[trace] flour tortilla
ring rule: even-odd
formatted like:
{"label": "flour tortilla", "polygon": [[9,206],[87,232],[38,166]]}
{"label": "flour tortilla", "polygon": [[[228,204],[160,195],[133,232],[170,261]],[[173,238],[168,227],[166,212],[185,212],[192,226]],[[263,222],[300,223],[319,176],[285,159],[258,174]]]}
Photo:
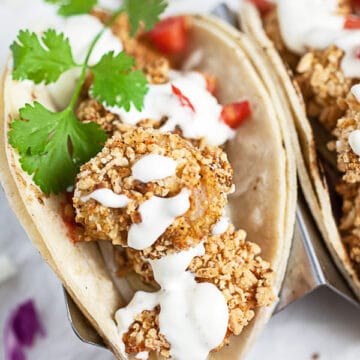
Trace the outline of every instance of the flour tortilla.
{"label": "flour tortilla", "polygon": [[[219,79],[217,95],[222,104],[247,99],[252,103],[253,116],[238,129],[236,137],[226,146],[230,161],[234,167],[236,190],[229,200],[231,216],[235,225],[247,231],[249,240],[258,243],[262,249],[262,257],[270,262],[275,271],[274,288],[278,294],[283,279],[291,242],[295,209],[296,179],[291,150],[287,147],[277,107],[273,105],[268,92],[260,79],[249,55],[245,52],[228,27],[211,18],[200,16],[190,16],[192,26],[189,51],[186,58],[193,57],[192,67],[214,75]],[[121,360],[120,340],[114,320],[115,311],[124,305],[121,295],[116,289],[96,243],[72,243],[61,216],[60,208],[63,196],[44,196],[34,185],[31,178],[20,167],[17,153],[8,143],[7,134],[10,122],[18,116],[18,109],[27,102],[38,101],[50,108],[55,108],[45,87],[26,82],[16,82],[11,79],[11,69],[6,69],[3,76],[2,86],[0,130],[0,178],[12,207],[34,244],[59,277],[76,304],[114,353]],[[209,356],[213,359],[242,359],[250,346],[271,315],[273,307],[260,309],[250,324],[240,336],[231,338],[231,345]]]}
{"label": "flour tortilla", "polygon": [[264,30],[260,14],[252,4],[246,2],[240,12],[240,18],[244,31],[255,40],[259,49],[268,60],[267,71],[277,77],[279,91],[283,93],[283,98],[286,99],[288,109],[291,114],[288,118],[293,146],[296,156],[300,182],[306,199],[313,216],[327,246],[334,260],[356,295],[360,300],[360,281],[352,264],[339,232],[331,204],[330,194],[323,168],[316,152],[314,134],[309,120],[306,114],[306,109],[303,97],[297,84],[294,80],[292,73],[283,62],[273,43],[267,36]]}

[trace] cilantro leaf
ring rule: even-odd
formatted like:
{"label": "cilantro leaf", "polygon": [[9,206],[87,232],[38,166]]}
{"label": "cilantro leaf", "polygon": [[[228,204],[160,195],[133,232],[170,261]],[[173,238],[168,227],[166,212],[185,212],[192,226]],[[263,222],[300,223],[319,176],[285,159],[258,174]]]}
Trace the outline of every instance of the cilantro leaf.
{"label": "cilantro leaf", "polygon": [[14,61],[13,78],[16,80],[31,80],[37,83],[45,82],[47,84],[57,81],[61,74],[68,70],[77,66],[73,58],[69,40],[62,34],[57,34],[55,30],[50,30],[46,31],[40,40],[36,34],[27,30],[19,32],[17,40],[11,46]]}
{"label": "cilantro leaf", "polygon": [[92,95],[101,102],[106,104],[109,106],[116,106],[123,107],[126,111],[130,110],[131,102],[140,111],[143,106],[145,96],[148,90],[147,79],[141,71],[133,71],[134,59],[126,54],[124,51],[115,56],[113,51],[104,55],[99,62],[99,63],[92,67],[94,78],[94,82],[91,91]]}
{"label": "cilantro leaf", "polygon": [[129,20],[131,27],[131,36],[134,36],[139,28],[140,24],[144,24],[145,30],[148,31],[154,27],[155,23],[159,21],[160,15],[163,13],[167,6],[167,1],[163,0],[124,0],[124,9],[128,14]]}
{"label": "cilantro leaf", "polygon": [[10,144],[20,152],[20,162],[24,171],[30,174],[34,174],[33,180],[41,189],[45,193],[58,193],[73,184],[80,165],[86,162],[100,151],[107,137],[104,131],[95,123],[80,123],[71,109],[56,113],[52,112],[36,101],[33,106],[28,104],[20,110],[20,118],[12,122],[9,137]]}
{"label": "cilantro leaf", "polygon": [[74,15],[85,14],[89,13],[92,9],[97,3],[97,0],[44,0],[47,2],[52,4],[59,5],[59,7],[58,14],[63,16],[66,17]]}

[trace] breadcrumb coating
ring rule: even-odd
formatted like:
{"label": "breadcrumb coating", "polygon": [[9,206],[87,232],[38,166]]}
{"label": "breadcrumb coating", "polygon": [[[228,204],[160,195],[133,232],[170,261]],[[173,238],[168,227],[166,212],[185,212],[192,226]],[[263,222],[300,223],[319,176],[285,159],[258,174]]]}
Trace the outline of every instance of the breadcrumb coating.
{"label": "breadcrumb coating", "polygon": [[338,168],[343,174],[343,180],[350,183],[360,182],[360,163],[359,156],[353,152],[348,140],[350,133],[355,130],[360,130],[360,105],[354,96],[350,93],[347,97],[342,106],[347,109],[345,115],[338,120],[336,127],[333,133],[337,139],[336,146],[337,154]]}
{"label": "breadcrumb coating", "polygon": [[348,250],[349,256],[358,275],[360,278],[360,183],[352,184],[344,182],[340,182],[337,187],[337,191],[343,197],[342,216],[339,229],[341,230],[342,239]]}
{"label": "breadcrumb coating", "polygon": [[76,115],[80,121],[85,123],[90,122],[95,122],[104,130],[110,135],[114,134],[114,129],[121,123],[118,116],[106,110],[103,105],[96,100],[97,99],[88,98],[82,101],[81,101],[76,111]]}
{"label": "breadcrumb coating", "polygon": [[[220,218],[227,199],[226,195],[232,191],[232,169],[225,154],[220,148],[207,146],[202,150],[196,148],[176,134],[165,133],[155,130],[134,127],[129,131],[110,139],[99,154],[81,167],[80,172],[77,177],[73,202],[76,212],[76,221],[84,226],[84,241],[111,240],[113,244],[127,246],[127,232],[132,224],[141,222],[141,216],[138,209],[142,203],[154,196],[163,197],[172,197],[178,194],[184,188],[190,189],[190,208],[184,215],[177,217],[174,221],[152,246],[142,251],[142,256],[156,258],[173,251],[180,251],[196,245],[210,232],[212,227]],[[156,154],[169,157],[177,161],[177,168],[176,175],[148,183],[143,183],[132,178],[131,166],[144,156],[150,154]],[[106,208],[92,198],[85,202],[80,199],[99,188],[108,188],[117,194],[126,195],[130,200],[129,204],[123,209]]]}
{"label": "breadcrumb coating", "polygon": [[301,59],[297,67],[297,74],[296,79],[302,91],[307,108],[307,114],[311,117],[319,118],[319,120],[327,130],[331,131],[335,128],[337,120],[344,115],[344,111],[338,102],[344,100],[352,87],[353,80],[346,77],[341,68],[341,62],[345,52],[333,45],[322,51],[308,51]]}
{"label": "breadcrumb coating", "polygon": [[[129,124],[123,123],[118,115],[114,114],[107,110],[106,110],[104,106],[95,99],[87,98],[80,102],[76,112],[78,119],[82,122],[86,123],[91,121],[96,123],[111,136],[116,135],[121,136],[122,133],[125,133],[133,129],[133,126]],[[147,129],[159,129],[163,125],[164,121],[158,121],[150,119],[141,119],[135,126],[140,127]],[[179,136],[182,134],[178,132]]]}
{"label": "breadcrumb coating", "polygon": [[155,309],[143,311],[142,313],[136,316],[135,320],[130,327],[128,332],[124,334],[123,339],[125,346],[125,351],[129,354],[136,354],[144,351],[151,352],[156,352],[165,358],[170,358],[170,345],[167,341],[164,335],[159,332],[159,319],[160,307],[156,307]]}
{"label": "breadcrumb coating", "polygon": [[[214,283],[223,294],[227,302],[229,313],[229,321],[227,334],[223,342],[216,350],[227,344],[231,335],[239,335],[254,317],[256,308],[271,305],[275,299],[271,286],[273,275],[270,265],[259,256],[261,250],[259,246],[246,240],[246,233],[242,230],[235,231],[233,225],[230,225],[227,231],[221,235],[208,237],[204,243],[206,253],[202,256],[194,258],[188,269],[195,274],[196,281]],[[159,348],[149,347],[144,343],[145,334],[149,334],[149,325],[153,330],[154,342],[158,343],[159,336],[158,313],[153,311],[152,323],[149,324],[149,312],[145,312],[138,316],[124,338],[127,351],[131,353],[142,351],[156,351],[162,353],[169,348],[162,343]],[[137,272],[145,282],[154,284],[154,280],[151,265],[143,260],[140,253],[131,249],[126,249],[127,257],[117,257],[120,265],[120,273],[133,270]],[[133,339],[130,345],[128,339]],[[135,329],[134,324],[139,324]]]}

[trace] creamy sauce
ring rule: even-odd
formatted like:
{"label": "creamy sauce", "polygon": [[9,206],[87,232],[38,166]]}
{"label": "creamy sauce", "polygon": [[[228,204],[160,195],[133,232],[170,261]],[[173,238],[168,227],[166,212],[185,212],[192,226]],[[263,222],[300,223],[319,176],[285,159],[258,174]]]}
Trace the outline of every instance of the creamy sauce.
{"label": "creamy sauce", "polygon": [[190,192],[188,189],[182,189],[182,191],[176,196],[169,198],[163,198],[154,196],[140,205],[138,210],[141,216],[141,222],[137,224],[132,224],[128,232],[128,246],[137,250],[142,250],[152,245],[165,231],[174,221],[179,216],[184,214],[190,207],[190,200],[189,202]]}
{"label": "creamy sauce", "polygon": [[[175,360],[205,360],[211,350],[217,347],[223,340],[227,330],[228,320],[228,308],[224,297],[215,285],[208,283],[196,283],[194,275],[186,270],[192,260],[196,256],[202,256],[205,251],[203,244],[199,245],[189,250],[167,256],[160,259],[150,261],[154,273],[154,277],[161,287],[158,292],[154,293],[137,292],[128,306],[117,311],[115,316],[121,338],[128,330],[136,315],[145,310],[150,310],[159,305],[161,309],[159,316],[159,323],[160,331],[171,345],[170,354]],[[122,343],[123,352],[125,356],[125,347]]]}
{"label": "creamy sauce", "polygon": [[141,352],[135,355],[135,359],[140,360],[147,360],[149,357],[149,353],[146,351],[142,351],[144,352]]}
{"label": "creamy sauce", "polygon": [[360,84],[357,84],[353,86],[352,85],[351,92],[359,103],[360,103]]}
{"label": "creamy sauce", "polygon": [[338,0],[303,0],[299,1],[289,0],[277,0],[278,15],[281,32],[286,45],[289,49],[298,54],[304,53],[309,47],[319,49],[323,49],[334,43],[338,33],[342,30],[344,20],[343,16],[336,15],[336,11],[338,6]]}
{"label": "creamy sauce", "polygon": [[[71,45],[73,56],[76,62],[80,64],[84,61],[88,50],[94,38],[103,28],[103,24],[96,17],[89,15],[81,15],[65,18],[67,19],[59,19],[57,23],[50,26],[59,32],[63,32],[69,39]],[[80,69],[72,69],[62,74],[56,83],[48,85],[49,92],[59,109],[65,108],[68,104],[74,91],[78,79],[81,71]],[[122,50],[122,45],[119,39],[114,35],[110,29],[107,29],[99,40],[95,47],[89,60],[89,65],[95,65],[106,52],[113,51],[117,54]]]}
{"label": "creamy sauce", "polygon": [[340,36],[335,42],[335,46],[336,45],[345,52],[344,56],[341,63],[341,67],[346,77],[351,78],[356,78],[360,77],[360,59],[358,58],[360,47],[360,30],[353,30],[351,31],[343,31],[344,35]]}
{"label": "creamy sauce", "polygon": [[360,156],[360,130],[355,130],[351,132],[348,139],[349,144],[353,151],[353,152],[359,156]]}
{"label": "creamy sauce", "polygon": [[99,189],[86,196],[82,196],[81,199],[84,203],[92,199],[96,200],[98,202],[102,205],[106,207],[113,208],[122,208],[126,207],[130,200],[127,196],[114,193],[112,190],[104,188],[105,189]]}
{"label": "creamy sauce", "polygon": [[212,235],[221,235],[226,232],[226,231],[228,228],[230,223],[230,219],[226,216],[222,216],[219,221],[213,226],[212,231]]}
{"label": "creamy sauce", "polygon": [[341,67],[346,77],[360,77],[360,62],[357,56],[357,52],[359,45],[360,30],[349,30],[343,29],[345,17],[337,14],[339,0],[303,0],[299,1],[289,0],[277,0],[278,16],[282,37],[287,47],[292,51],[300,55],[310,48],[322,50],[331,45],[335,45],[345,51],[345,55],[342,61]]}
{"label": "creamy sauce", "polygon": [[165,156],[154,154],[150,154],[137,161],[132,167],[132,175],[134,179],[145,183],[163,179],[167,177],[175,175],[176,174],[177,162],[171,158]]}
{"label": "creamy sauce", "polygon": [[[206,88],[206,82],[204,78],[201,74],[194,72],[190,72],[184,73],[176,71],[170,71],[170,81],[165,84],[149,86],[149,91],[145,97],[143,111],[138,111],[133,105],[128,113],[123,108],[104,106],[110,111],[119,115],[124,122],[135,126],[140,120],[145,119],[161,120],[165,117],[169,118],[160,130],[168,132],[174,131],[178,127],[181,129],[185,138],[196,139],[205,138],[210,145],[219,145],[223,144],[228,140],[234,137],[235,132],[222,121],[220,115],[221,115],[222,107],[217,100]],[[190,101],[194,107],[194,112],[190,107],[182,105],[178,98],[173,92],[172,85],[175,85]]]}

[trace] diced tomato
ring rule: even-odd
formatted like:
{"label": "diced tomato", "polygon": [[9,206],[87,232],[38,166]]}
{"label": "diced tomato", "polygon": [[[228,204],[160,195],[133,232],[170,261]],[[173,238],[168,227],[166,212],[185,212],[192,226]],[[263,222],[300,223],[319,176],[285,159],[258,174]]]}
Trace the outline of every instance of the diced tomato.
{"label": "diced tomato", "polygon": [[251,114],[251,109],[249,101],[243,101],[241,102],[228,104],[223,106],[223,108],[221,114],[221,118],[225,124],[226,124],[233,129],[237,129]]}
{"label": "diced tomato", "polygon": [[186,47],[187,43],[187,22],[185,17],[181,16],[171,17],[161,21],[155,25],[154,29],[148,32],[148,37],[155,47],[163,53],[165,54],[172,55],[180,53],[184,51]]}
{"label": "diced tomato", "polygon": [[187,107],[189,107],[195,114],[195,109],[189,98],[185,96],[179,88],[172,84],[172,91],[178,98],[182,106]]}
{"label": "diced tomato", "polygon": [[216,90],[216,78],[215,76],[204,73],[201,74],[204,76],[206,83],[206,87],[209,92],[213,95],[215,94]]}
{"label": "diced tomato", "polygon": [[360,17],[355,15],[348,15],[345,17],[344,26],[343,24],[344,29],[360,29]]}
{"label": "diced tomato", "polygon": [[271,0],[247,0],[252,3],[256,6],[262,16],[266,14],[272,9],[274,5]]}

